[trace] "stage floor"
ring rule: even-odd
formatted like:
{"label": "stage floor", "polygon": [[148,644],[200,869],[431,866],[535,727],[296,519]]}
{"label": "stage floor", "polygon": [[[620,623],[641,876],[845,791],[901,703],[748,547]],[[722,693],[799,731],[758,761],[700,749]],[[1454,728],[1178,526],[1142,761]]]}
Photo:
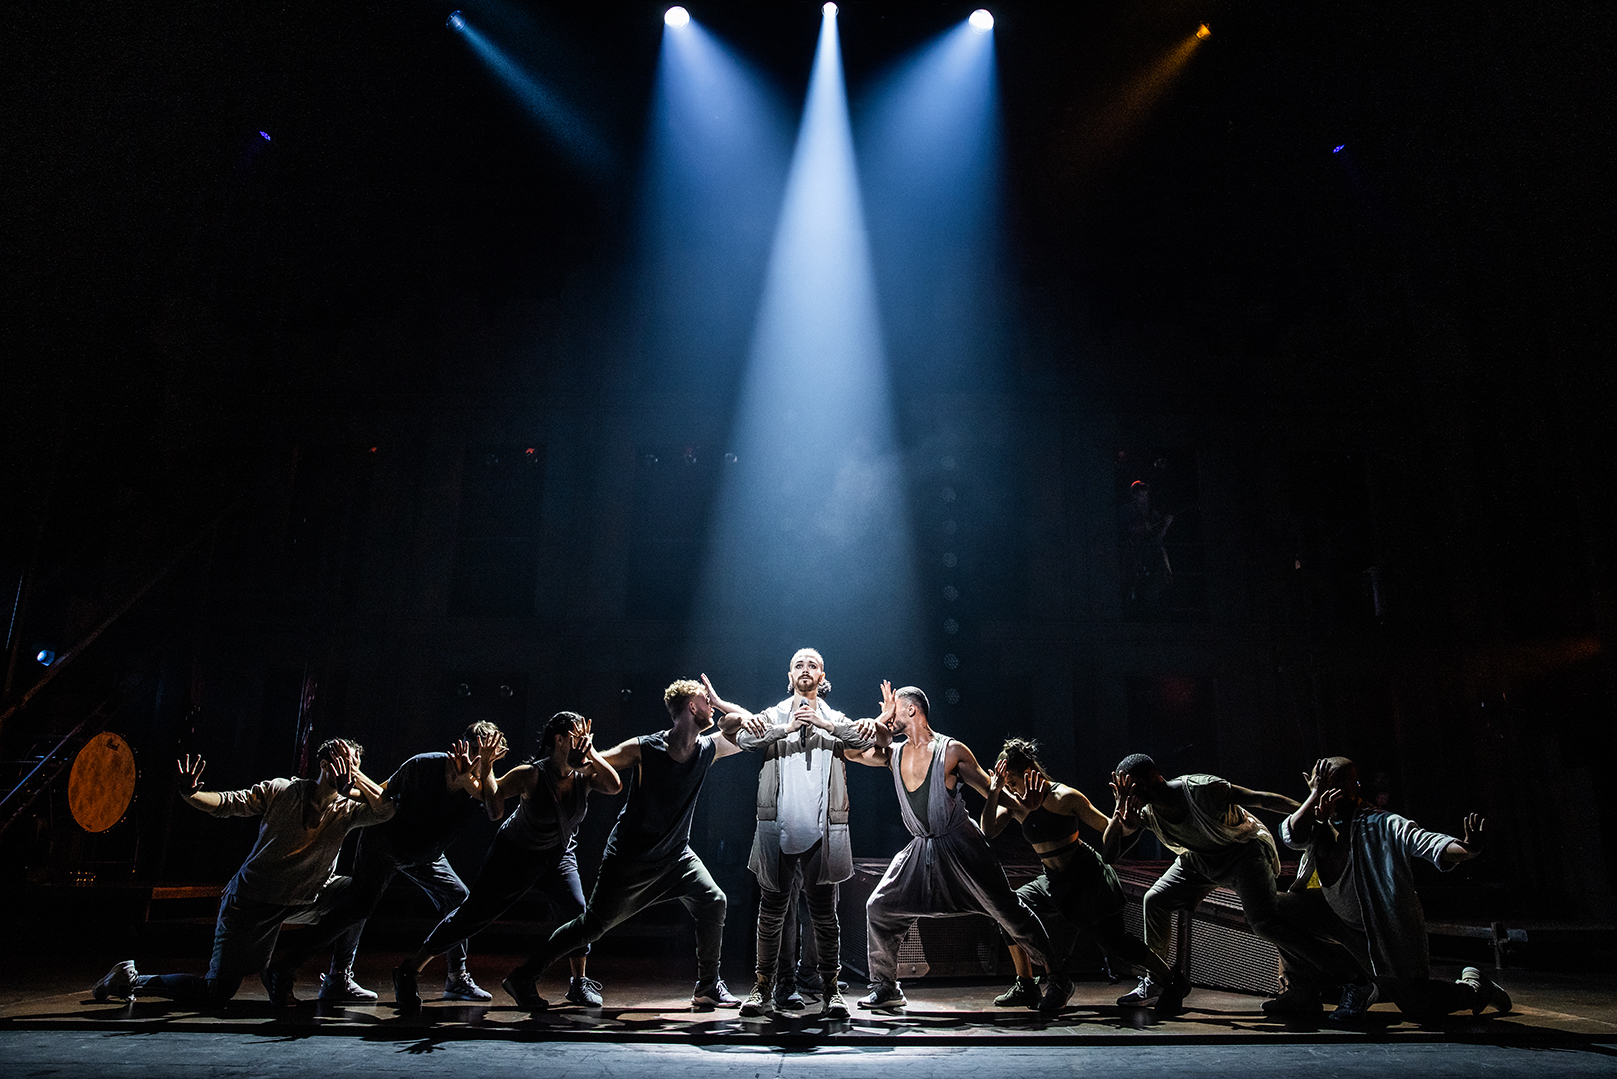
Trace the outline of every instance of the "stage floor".
{"label": "stage floor", "polygon": [[[390,971],[399,954],[362,954],[358,980],[383,995],[371,1005],[327,1007],[316,1003],[317,973],[311,966],[298,981],[299,1006],[271,1009],[261,984],[249,983],[228,1007],[205,1013],[154,996],[131,1003],[95,1003],[89,989],[116,957],[20,963],[0,982],[0,1031],[178,1032],[297,1037],[345,1037],[432,1042],[483,1040],[721,1044],[791,1047],[819,1043],[854,1045],[1225,1044],[1312,1044],[1476,1042],[1510,1046],[1582,1048],[1617,1042],[1617,988],[1596,977],[1510,970],[1497,976],[1513,997],[1513,1012],[1502,1017],[1457,1015],[1426,1027],[1405,1021],[1390,1004],[1375,1006],[1372,1024],[1348,1031],[1328,1024],[1280,1023],[1263,1016],[1258,996],[1201,989],[1193,991],[1181,1016],[1160,1020],[1149,1010],[1117,1008],[1114,1001],[1128,986],[1081,980],[1066,1012],[1047,1020],[1025,1009],[995,1009],[991,999],[1004,988],[1000,983],[920,980],[905,984],[910,1006],[898,1014],[855,1011],[851,1020],[825,1024],[811,1011],[744,1021],[733,1009],[694,1011],[688,1004],[692,982],[672,959],[644,960],[607,956],[592,960],[590,974],[603,983],[606,1007],[589,1010],[560,1001],[564,986],[555,976],[541,981],[539,991],[553,1002],[551,1010],[533,1015],[518,1009],[497,986],[520,956],[473,955],[472,973],[496,998],[486,1006],[436,1000],[444,968],[437,961],[421,978],[424,1008],[410,1016],[391,1006]],[[201,957],[171,961],[137,956],[142,973],[200,969]],[[743,996],[751,986],[732,979],[731,990]],[[847,993],[850,1002],[864,991],[856,986]]]}

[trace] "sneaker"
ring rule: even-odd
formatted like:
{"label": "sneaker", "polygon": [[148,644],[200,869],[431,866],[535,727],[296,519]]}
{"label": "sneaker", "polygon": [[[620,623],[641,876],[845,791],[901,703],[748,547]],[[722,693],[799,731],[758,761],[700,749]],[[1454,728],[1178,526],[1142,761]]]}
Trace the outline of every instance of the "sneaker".
{"label": "sneaker", "polygon": [[94,999],[99,1002],[104,1002],[111,998],[123,999],[132,1002],[134,998],[134,979],[139,975],[132,960],[118,961],[101,980],[97,982],[92,991]]}
{"label": "sneaker", "polygon": [[1360,984],[1349,984],[1344,986],[1339,1006],[1328,1016],[1332,1023],[1347,1025],[1357,1024],[1365,1019],[1370,1008],[1379,998],[1379,990],[1373,981]]}
{"label": "sneaker", "polygon": [[820,1018],[828,1020],[845,1020],[850,1018],[850,1012],[842,992],[838,989],[833,989],[821,999]]}
{"label": "sneaker", "polygon": [[1044,1016],[1056,1016],[1066,1007],[1074,990],[1073,982],[1070,977],[1063,973],[1047,973],[1042,980],[1042,989],[1037,1004],[1037,1011]]}
{"label": "sneaker", "polygon": [[575,977],[570,980],[569,987],[564,998],[574,1004],[586,1007],[599,1008],[604,1004],[601,983],[585,977]]}
{"label": "sneaker", "polygon": [[392,977],[396,1006],[402,1009],[411,1011],[420,1010],[422,1003],[418,987],[418,971],[406,963],[394,969]]}
{"label": "sneaker", "polygon": [[1162,987],[1148,974],[1141,977],[1135,989],[1117,999],[1116,1004],[1120,1007],[1150,1007],[1157,1003],[1161,995]]}
{"label": "sneaker", "polygon": [[800,990],[806,990],[811,993],[818,993],[824,988],[824,978],[817,972],[811,973],[799,973],[796,978],[796,984]]}
{"label": "sneaker", "polygon": [[699,983],[693,993],[691,1004],[692,1008],[711,1007],[729,1008],[738,1006],[743,1002],[729,992],[722,978],[708,983]]}
{"label": "sneaker", "polygon": [[271,1005],[278,1008],[291,1007],[299,1003],[294,993],[295,971],[283,964],[271,963],[262,970],[260,977],[267,991]]}
{"label": "sneaker", "polygon": [[1030,977],[1017,976],[1009,988],[993,1000],[994,1006],[1003,1008],[1018,1007],[1036,1008],[1040,1000],[1040,992],[1034,979]]}
{"label": "sneaker", "polygon": [[772,997],[772,990],[770,984],[766,981],[761,980],[756,983],[746,999],[740,1006],[739,1015],[750,1018],[765,1016],[769,1013]]}
{"label": "sneaker", "polygon": [[1192,987],[1187,974],[1181,971],[1174,971],[1171,980],[1161,988],[1155,1008],[1158,1015],[1174,1015],[1183,1010],[1183,1001]]}
{"label": "sneaker", "polygon": [[492,994],[479,986],[466,970],[450,972],[446,979],[443,999],[455,1001],[488,1002],[492,1000]]}
{"label": "sneaker", "polygon": [[1501,1015],[1507,1013],[1512,1009],[1511,999],[1508,993],[1479,969],[1475,967],[1464,967],[1458,981],[1471,985],[1476,992],[1476,999],[1472,1009],[1474,1015],[1480,1015],[1491,1003]]}
{"label": "sneaker", "polygon": [[896,984],[890,985],[873,984],[868,995],[856,1002],[860,1008],[875,1010],[892,1010],[907,1007],[907,1000],[900,986]]}
{"label": "sneaker", "polygon": [[319,1000],[327,1002],[353,1002],[366,1003],[378,1000],[378,994],[359,985],[350,968],[337,975],[321,975],[321,986],[318,996]]}
{"label": "sneaker", "polygon": [[773,1004],[777,1011],[797,1011],[806,1008],[806,1002],[803,996],[796,986],[791,984],[779,984],[774,987]]}
{"label": "sneaker", "polygon": [[1262,1011],[1268,1016],[1305,1018],[1319,1016],[1323,1011],[1317,988],[1294,981],[1279,995],[1262,1003]]}
{"label": "sneaker", "polygon": [[502,980],[501,987],[515,1002],[519,1008],[531,1012],[545,1011],[548,1007],[548,1002],[537,993],[535,979],[524,976],[516,970]]}

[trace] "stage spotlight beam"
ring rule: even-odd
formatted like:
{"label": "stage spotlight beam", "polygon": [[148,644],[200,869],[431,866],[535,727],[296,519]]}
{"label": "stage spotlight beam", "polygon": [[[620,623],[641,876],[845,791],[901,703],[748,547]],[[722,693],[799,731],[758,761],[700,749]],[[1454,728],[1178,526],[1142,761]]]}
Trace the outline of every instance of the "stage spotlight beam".
{"label": "stage spotlight beam", "polygon": [[690,21],[689,12],[684,7],[675,5],[667,9],[664,16],[665,25],[673,29],[680,29],[688,25]]}
{"label": "stage spotlight beam", "polygon": [[981,33],[986,33],[994,27],[994,16],[985,9],[976,9],[969,17],[969,22],[973,29]]}
{"label": "stage spotlight beam", "polygon": [[827,18],[834,18],[838,13],[838,8],[836,4],[832,2],[827,2],[822,7],[822,14]]}

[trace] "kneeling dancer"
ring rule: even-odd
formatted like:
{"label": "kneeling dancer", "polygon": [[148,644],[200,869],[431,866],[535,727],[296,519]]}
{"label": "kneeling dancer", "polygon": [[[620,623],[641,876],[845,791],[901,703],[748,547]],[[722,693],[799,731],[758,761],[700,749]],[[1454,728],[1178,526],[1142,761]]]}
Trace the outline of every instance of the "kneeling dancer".
{"label": "kneeling dancer", "polygon": [[[1080,835],[1080,823],[1103,833],[1110,822],[1081,791],[1052,780],[1039,758],[1035,741],[1012,737],[1004,743],[992,776],[980,823],[988,838],[998,835],[1014,818],[1041,861],[1044,870],[1034,880],[1018,889],[1016,895],[1050,927],[1049,915],[1058,915],[1109,957],[1144,969],[1151,980],[1181,997],[1187,987],[1179,984],[1186,976],[1173,973],[1159,956],[1125,928],[1123,913],[1127,901],[1113,869]],[[1014,942],[1009,945],[1017,977],[1011,988],[993,1002],[1000,1007],[1039,1007],[1040,997],[1026,952]]]}
{"label": "kneeling dancer", "polygon": [[1281,826],[1281,841],[1303,852],[1295,887],[1278,898],[1281,919],[1327,949],[1300,950],[1279,944],[1289,987],[1263,1007],[1271,1014],[1319,1014],[1321,988],[1342,984],[1341,1004],[1330,1017],[1335,1023],[1358,1023],[1376,1000],[1390,997],[1404,1014],[1419,1019],[1467,1009],[1478,1015],[1491,1003],[1500,1014],[1511,1010],[1510,996],[1476,967],[1464,967],[1457,981],[1431,979],[1429,945],[1421,903],[1415,891],[1411,865],[1418,858],[1445,870],[1481,854],[1484,821],[1477,813],[1465,817],[1462,839],[1427,830],[1400,815],[1383,811],[1362,799],[1356,765],[1343,756],[1320,759],[1311,774],[1308,798]]}
{"label": "kneeling dancer", "polygon": [[[1052,1014],[1060,1011],[1071,996],[1072,984],[1065,971],[1052,965],[1050,944],[1041,921],[1017,895],[963,802],[963,785],[969,785],[986,796],[991,782],[966,745],[930,729],[928,699],[920,689],[909,685],[894,692],[886,681],[876,747],[845,755],[866,765],[891,769],[902,817],[914,839],[896,855],[866,903],[870,993],[857,1003],[865,1009],[892,1009],[908,1004],[896,977],[899,943],[917,918],[982,913],[994,919],[1004,932],[1047,970],[1039,1010]],[[905,741],[891,742],[893,731],[904,734]]]}
{"label": "kneeling dancer", "polygon": [[[418,950],[394,971],[395,1001],[404,1009],[420,1007],[418,976],[432,956],[487,928],[534,887],[540,887],[561,921],[569,920],[585,908],[576,857],[576,833],[585,816],[589,793],[617,794],[623,787],[617,772],[594,748],[591,721],[573,712],[559,712],[548,721],[540,737],[546,753],[533,763],[519,765],[496,779],[491,767],[504,748],[497,736],[479,742],[478,751],[483,802],[491,819],[499,820],[508,797],[518,795],[518,809],[503,822],[465,900],[431,931]],[[565,999],[583,1006],[601,1005],[600,987],[585,975],[586,946],[569,955],[571,978]],[[518,1004],[531,1010],[543,1010],[548,1004],[534,989],[535,978],[518,969],[502,983]]]}
{"label": "kneeling dancer", "polygon": [[[246,975],[263,975],[283,923],[312,924],[337,904],[350,880],[334,875],[334,865],[348,831],[384,822],[392,816],[395,808],[382,789],[358,770],[362,748],[355,742],[334,738],[317,748],[318,778],[270,779],[247,789],[219,792],[201,790],[205,760],[188,756],[178,762],[182,799],[212,816],[259,816],[263,818],[254,846],[222,894],[216,923],[211,962],[207,974],[140,975],[132,961],[120,961],[92,990],[96,1000],[118,997],[132,1000],[142,992],[205,1005],[219,1005],[233,998]],[[358,790],[361,799],[349,797],[350,790]]]}
{"label": "kneeling dancer", "polygon": [[672,721],[669,729],[625,741],[603,755],[615,772],[627,776],[628,796],[607,843],[595,883],[583,913],[557,928],[534,956],[505,979],[504,987],[520,1005],[533,1008],[543,1005],[534,988],[535,979],[557,958],[576,953],[648,906],[676,900],[695,918],[698,977],[692,1000],[692,1007],[739,1006],[719,976],[726,897],[689,844],[692,818],[703,781],[714,760],[741,752],[731,739],[742,724],[741,717],[727,717],[716,734],[706,733],[712,725],[712,705],[702,685],[692,680],[678,680],[665,689],[664,702]]}

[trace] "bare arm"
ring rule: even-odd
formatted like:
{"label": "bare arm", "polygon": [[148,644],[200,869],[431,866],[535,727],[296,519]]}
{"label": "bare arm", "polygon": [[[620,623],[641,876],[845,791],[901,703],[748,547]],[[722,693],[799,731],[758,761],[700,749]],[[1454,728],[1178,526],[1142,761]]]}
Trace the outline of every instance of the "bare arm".
{"label": "bare arm", "polygon": [[896,708],[897,699],[893,692],[889,681],[884,680],[881,685],[883,703],[880,713],[873,722],[874,726],[870,733],[875,737],[873,744],[863,749],[845,751],[843,759],[872,767],[889,768],[893,735],[891,724]]}
{"label": "bare arm", "polygon": [[984,835],[991,839],[1000,834],[1009,823],[1012,814],[1009,808],[1001,804],[1006,768],[1004,761],[999,761],[992,773],[984,807],[981,813],[979,823]]}
{"label": "bare arm", "polygon": [[950,748],[950,753],[954,757],[953,768],[960,780],[965,782],[980,794],[987,796],[991,779],[977,761],[969,747],[958,741],[954,741]]}
{"label": "bare arm", "polygon": [[1052,795],[1049,804],[1052,809],[1060,814],[1078,817],[1081,823],[1094,829],[1098,832],[1104,833],[1110,822],[1109,818],[1097,810],[1088,797],[1081,792],[1069,786],[1064,786],[1060,792]]}
{"label": "bare arm", "polygon": [[1447,869],[1459,863],[1479,856],[1482,852],[1482,840],[1485,821],[1481,815],[1473,813],[1466,816],[1463,823],[1463,835],[1460,840],[1451,842],[1445,847],[1440,857],[1443,869]]}
{"label": "bare arm", "polygon": [[1282,814],[1291,814],[1301,806],[1297,800],[1278,793],[1251,790],[1232,783],[1229,785],[1231,802],[1249,809],[1254,808]]}
{"label": "bare arm", "polygon": [[1309,792],[1305,799],[1288,817],[1285,831],[1290,839],[1289,845],[1299,849],[1306,847],[1311,836],[1316,816],[1322,801],[1329,804],[1324,786],[1331,767],[1327,760],[1322,759],[1317,762],[1309,776]]}
{"label": "bare arm", "polygon": [[587,720],[581,725],[576,726],[570,737],[571,747],[582,752],[585,759],[584,774],[591,789],[609,795],[618,794],[622,789],[622,781],[615,768],[595,749],[592,733],[592,721]]}
{"label": "bare arm", "polygon": [[351,798],[355,790],[372,812],[383,821],[392,817],[395,807],[382,788],[362,772],[352,747],[347,741],[339,741],[332,753],[332,763],[338,790]]}
{"label": "bare arm", "polygon": [[[479,736],[476,761],[478,773],[477,788],[490,820],[499,820],[503,816],[506,793],[501,790],[502,781],[493,775],[493,765],[506,754],[506,743],[502,734],[485,734]],[[508,778],[519,770],[514,768],[507,773]],[[517,790],[519,795],[527,790]],[[531,785],[531,775],[527,780]]]}
{"label": "bare arm", "polygon": [[614,770],[620,777],[624,771],[638,766],[641,758],[641,750],[638,738],[631,738],[611,748],[605,753],[600,755],[602,760]]}
{"label": "bare arm", "polygon": [[483,803],[490,820],[499,821],[504,815],[505,802],[511,798],[518,798],[532,793],[537,775],[536,768],[527,764],[519,764],[497,779],[490,773],[484,786]]}
{"label": "bare arm", "polygon": [[187,755],[176,762],[179,782],[179,793],[181,798],[199,810],[210,811],[219,808],[223,801],[219,794],[201,789],[201,777],[205,767],[205,759],[200,756],[194,757]]}

